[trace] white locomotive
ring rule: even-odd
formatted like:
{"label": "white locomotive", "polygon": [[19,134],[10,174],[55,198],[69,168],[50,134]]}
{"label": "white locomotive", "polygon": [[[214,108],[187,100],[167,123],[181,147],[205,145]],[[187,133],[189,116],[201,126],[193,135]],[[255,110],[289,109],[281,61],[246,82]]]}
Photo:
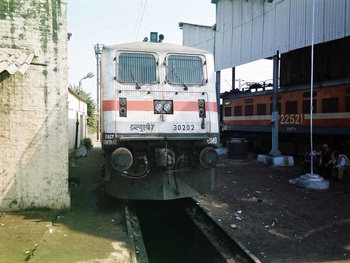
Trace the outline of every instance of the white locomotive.
{"label": "white locomotive", "polygon": [[213,57],[209,52],[188,47],[164,43],[144,42],[129,43],[103,47],[101,59],[101,140],[105,158],[102,177],[105,182],[105,189],[111,195],[121,199],[156,200],[167,200],[188,197],[207,192],[213,188],[214,174],[218,157],[215,147],[219,141],[218,106]]}

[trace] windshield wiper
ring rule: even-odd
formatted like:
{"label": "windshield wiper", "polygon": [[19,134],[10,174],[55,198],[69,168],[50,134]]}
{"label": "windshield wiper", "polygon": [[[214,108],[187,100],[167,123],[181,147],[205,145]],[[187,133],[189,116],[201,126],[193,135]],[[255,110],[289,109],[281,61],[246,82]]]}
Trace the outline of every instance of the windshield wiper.
{"label": "windshield wiper", "polygon": [[141,87],[137,82],[135,79],[133,74],[131,70],[130,71],[132,78],[133,82],[135,82],[136,86],[135,88],[138,89],[142,88]]}
{"label": "windshield wiper", "polygon": [[184,86],[184,90],[187,91],[188,90],[188,86],[182,81],[176,73],[174,69],[173,68],[172,72],[180,83]]}

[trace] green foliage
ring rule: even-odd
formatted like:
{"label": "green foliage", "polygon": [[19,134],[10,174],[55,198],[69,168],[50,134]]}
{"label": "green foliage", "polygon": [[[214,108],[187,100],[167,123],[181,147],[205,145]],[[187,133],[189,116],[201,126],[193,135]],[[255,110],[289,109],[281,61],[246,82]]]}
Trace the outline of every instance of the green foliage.
{"label": "green foliage", "polygon": [[88,93],[82,89],[80,91],[80,95],[79,92],[79,88],[76,86],[70,86],[71,89],[87,102],[87,120],[88,132],[91,133],[96,133],[97,121],[97,117],[95,113],[96,108],[97,106],[91,96],[91,93]]}
{"label": "green foliage", "polygon": [[93,146],[91,138],[84,138],[83,140],[83,144],[89,151]]}

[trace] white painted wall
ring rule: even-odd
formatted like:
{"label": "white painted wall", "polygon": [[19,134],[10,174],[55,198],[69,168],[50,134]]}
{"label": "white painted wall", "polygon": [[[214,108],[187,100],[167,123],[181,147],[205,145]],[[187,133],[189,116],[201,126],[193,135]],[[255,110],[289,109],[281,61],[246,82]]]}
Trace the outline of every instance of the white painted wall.
{"label": "white painted wall", "polygon": [[69,140],[69,151],[73,150],[75,148],[76,134],[76,126],[77,120],[79,121],[78,130],[78,134],[77,147],[81,146],[81,140],[87,137],[87,105],[86,101],[79,97],[74,91],[69,88],[68,91],[68,118]]}
{"label": "white painted wall", "polygon": [[18,72],[12,75],[5,71],[0,74],[0,210],[5,211],[38,208],[63,209],[70,208],[70,198],[68,186],[68,113],[67,106],[68,92],[67,37],[66,0],[43,1],[39,0],[16,0],[12,1],[0,0],[0,6],[4,7],[1,12],[0,35],[0,48],[12,48],[30,50],[35,56],[31,64],[24,75]]}

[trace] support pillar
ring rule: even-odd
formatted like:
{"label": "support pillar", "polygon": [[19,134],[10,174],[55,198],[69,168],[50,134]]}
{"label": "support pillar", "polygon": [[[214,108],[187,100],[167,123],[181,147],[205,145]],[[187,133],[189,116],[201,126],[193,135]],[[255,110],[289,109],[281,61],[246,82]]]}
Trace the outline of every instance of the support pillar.
{"label": "support pillar", "polygon": [[235,89],[235,81],[236,77],[234,76],[236,76],[235,71],[235,67],[232,67],[232,75],[231,86],[231,90],[234,91]]}
{"label": "support pillar", "polygon": [[272,148],[270,152],[269,153],[270,155],[276,157],[281,156],[281,153],[278,148],[278,95],[279,77],[278,79],[279,73],[279,52],[278,50],[276,54],[273,58],[273,87],[272,108],[271,124],[272,128]]}
{"label": "support pillar", "polygon": [[[217,71],[216,74],[216,89],[217,101],[217,105],[218,119],[220,123],[221,117],[220,105],[220,101],[221,95],[220,97],[221,83],[221,71]],[[218,143],[222,142],[221,141],[220,134],[220,132],[218,134]],[[219,132],[220,131],[220,128],[219,126]],[[219,123],[217,124],[219,125]]]}

